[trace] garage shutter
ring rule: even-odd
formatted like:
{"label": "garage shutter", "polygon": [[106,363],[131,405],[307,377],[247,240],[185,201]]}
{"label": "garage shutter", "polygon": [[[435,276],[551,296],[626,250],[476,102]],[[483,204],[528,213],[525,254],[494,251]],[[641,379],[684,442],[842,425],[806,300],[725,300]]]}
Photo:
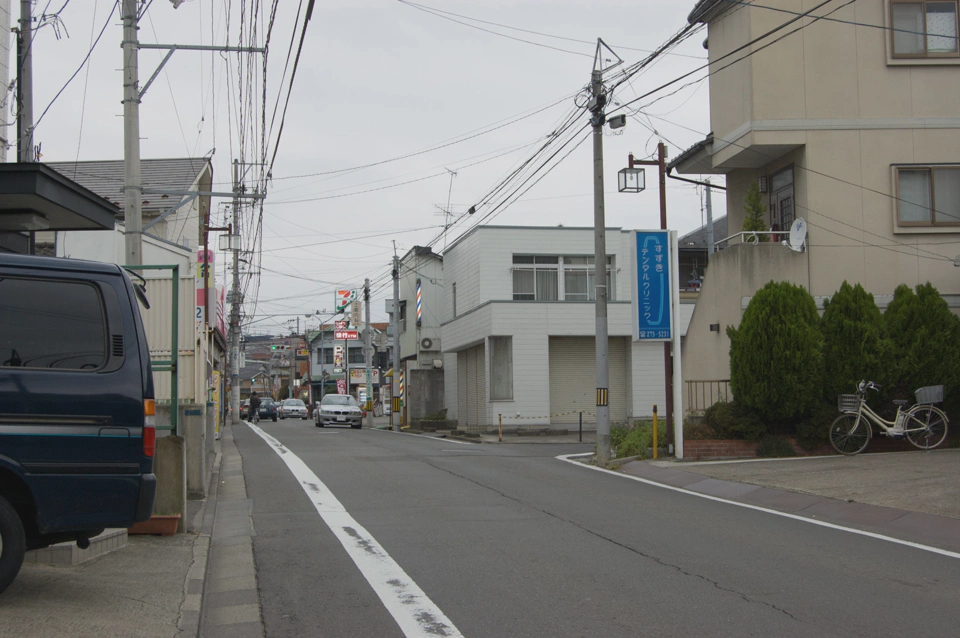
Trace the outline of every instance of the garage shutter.
{"label": "garage shutter", "polygon": [[[574,425],[578,423],[579,415],[566,413],[582,411],[592,414],[584,416],[584,422],[595,423],[596,399],[596,384],[595,339],[591,337],[550,337],[549,344],[550,407],[551,414],[565,414],[551,418],[551,424]],[[608,355],[610,413],[612,422],[624,422],[627,418],[626,338],[615,337],[609,340]]]}
{"label": "garage shutter", "polygon": [[460,411],[460,421],[462,425],[471,426],[486,425],[485,353],[483,344],[458,352],[458,404]]}

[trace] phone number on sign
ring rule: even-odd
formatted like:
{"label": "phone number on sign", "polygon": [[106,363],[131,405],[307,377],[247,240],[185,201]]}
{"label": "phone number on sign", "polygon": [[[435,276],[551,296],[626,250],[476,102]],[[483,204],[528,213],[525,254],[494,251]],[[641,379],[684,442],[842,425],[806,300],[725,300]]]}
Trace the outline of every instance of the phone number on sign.
{"label": "phone number on sign", "polygon": [[638,332],[640,338],[670,338],[670,332],[667,330],[642,330]]}

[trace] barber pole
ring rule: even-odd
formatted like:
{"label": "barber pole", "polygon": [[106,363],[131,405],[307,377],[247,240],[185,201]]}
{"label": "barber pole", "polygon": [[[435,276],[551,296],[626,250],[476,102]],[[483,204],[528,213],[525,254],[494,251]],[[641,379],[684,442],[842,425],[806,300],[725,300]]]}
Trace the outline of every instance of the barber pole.
{"label": "barber pole", "polygon": [[416,293],[416,300],[417,322],[417,326],[420,327],[422,320],[422,306],[421,285],[421,281],[418,277],[416,284],[417,288]]}

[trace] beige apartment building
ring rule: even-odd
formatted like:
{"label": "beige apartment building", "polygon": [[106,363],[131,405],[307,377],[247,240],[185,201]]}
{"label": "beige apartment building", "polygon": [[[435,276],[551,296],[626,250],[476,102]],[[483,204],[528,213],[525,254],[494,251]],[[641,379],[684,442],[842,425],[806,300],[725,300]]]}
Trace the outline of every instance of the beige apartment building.
{"label": "beige apartment building", "polygon": [[[960,56],[958,52],[958,0],[860,0],[853,3],[835,0],[811,12],[819,3],[808,0],[764,0],[761,7],[729,0],[699,0],[687,20],[708,26],[711,135],[676,158],[670,166],[680,174],[724,174],[730,234],[742,229],[744,194],[753,183],[760,185],[771,231],[784,231],[774,242],[757,245],[732,236],[711,259],[683,348],[687,406],[695,403],[696,381],[729,380],[729,344],[725,327],[738,324],[752,295],[769,280],[786,280],[805,286],[818,301],[833,294],[844,280],[861,283],[884,309],[897,285],[932,282],[956,312],[960,306],[960,183]],[[807,233],[802,253],[780,244],[797,217],[806,220]]]}

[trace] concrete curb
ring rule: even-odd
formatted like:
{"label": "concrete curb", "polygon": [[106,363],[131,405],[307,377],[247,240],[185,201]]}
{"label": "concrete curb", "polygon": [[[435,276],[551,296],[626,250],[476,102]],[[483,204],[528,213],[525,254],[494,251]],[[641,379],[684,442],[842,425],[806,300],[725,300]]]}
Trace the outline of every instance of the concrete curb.
{"label": "concrete curb", "polygon": [[74,541],[55,544],[46,548],[31,551],[26,553],[24,563],[43,564],[59,566],[73,566],[100,556],[123,547],[127,545],[127,529],[122,528],[108,529],[99,535],[90,539],[90,546],[86,549],[80,549]]}

